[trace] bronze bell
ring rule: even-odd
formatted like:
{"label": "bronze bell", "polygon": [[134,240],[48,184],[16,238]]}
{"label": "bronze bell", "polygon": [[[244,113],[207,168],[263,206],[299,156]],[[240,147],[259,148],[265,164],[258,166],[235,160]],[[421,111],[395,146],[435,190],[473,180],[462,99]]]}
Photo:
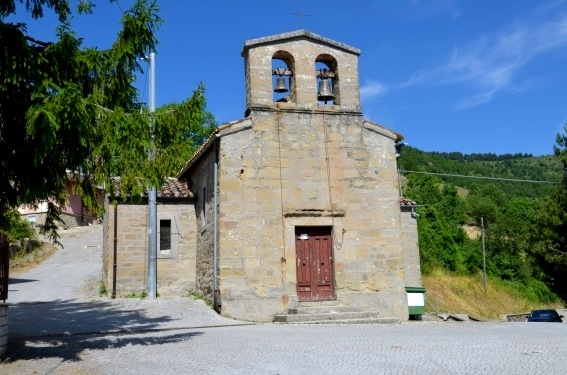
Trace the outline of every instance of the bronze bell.
{"label": "bronze bell", "polygon": [[326,102],[330,100],[334,100],[334,96],[332,92],[331,84],[329,80],[330,79],[321,79],[319,83],[319,91],[318,89],[317,97],[318,101],[324,101],[326,105]]}
{"label": "bronze bell", "polygon": [[285,78],[281,76],[277,77],[276,85],[274,89],[274,92],[281,93],[286,92],[288,91],[287,86],[285,80]]}

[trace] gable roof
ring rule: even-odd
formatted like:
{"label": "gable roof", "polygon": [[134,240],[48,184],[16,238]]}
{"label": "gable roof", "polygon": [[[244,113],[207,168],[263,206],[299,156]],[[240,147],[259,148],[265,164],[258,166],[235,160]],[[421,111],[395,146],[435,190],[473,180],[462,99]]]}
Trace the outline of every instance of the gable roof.
{"label": "gable roof", "polygon": [[[236,121],[230,122],[216,128],[206,141],[203,144],[191,157],[184,166],[176,175],[177,178],[180,178],[199,158],[214,142],[218,138],[226,133],[233,133],[231,127],[238,128],[238,125],[242,124],[244,125],[243,129],[247,127],[245,123],[247,121],[251,121],[249,117],[246,117]],[[237,129],[234,131],[238,131],[242,129]]]}
{"label": "gable roof", "polygon": [[358,49],[339,42],[334,41],[303,29],[294,31],[245,41],[241,54],[243,56],[245,55],[246,51],[252,47],[268,44],[272,44],[289,40],[306,39],[312,40],[320,44],[324,44],[359,56],[362,52]]}
{"label": "gable roof", "polygon": [[404,136],[399,133],[395,131],[373,122],[367,120],[363,120],[364,126],[367,129],[378,133],[386,137],[393,139],[396,143],[399,142],[404,139]]}

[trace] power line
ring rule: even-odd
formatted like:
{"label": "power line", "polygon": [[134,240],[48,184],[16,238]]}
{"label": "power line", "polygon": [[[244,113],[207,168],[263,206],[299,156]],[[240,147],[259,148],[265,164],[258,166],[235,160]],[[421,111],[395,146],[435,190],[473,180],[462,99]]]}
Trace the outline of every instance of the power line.
{"label": "power line", "polygon": [[117,5],[121,13],[124,15],[124,12],[118,0],[115,1],[115,2]]}
{"label": "power line", "polygon": [[410,171],[404,170],[400,170],[400,172],[409,173],[423,174],[430,175],[434,175],[450,177],[454,177],[467,178],[478,179],[493,180],[500,181],[521,182],[542,183],[555,184],[559,184],[560,182],[549,181],[539,180],[532,180],[512,179],[492,177],[476,176],[459,175],[455,174],[449,174],[429,172]]}

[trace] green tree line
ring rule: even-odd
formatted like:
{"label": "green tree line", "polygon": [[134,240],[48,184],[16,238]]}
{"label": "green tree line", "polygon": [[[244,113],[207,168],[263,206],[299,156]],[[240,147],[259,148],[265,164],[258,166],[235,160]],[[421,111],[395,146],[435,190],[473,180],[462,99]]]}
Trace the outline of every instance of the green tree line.
{"label": "green tree line", "polygon": [[[164,106],[152,114],[140,106],[139,93],[134,84],[144,68],[141,62],[157,49],[156,32],[161,24],[157,2],[150,0],[134,0],[130,8],[123,11],[119,29],[112,47],[105,49],[83,45],[83,39],[73,31],[74,15],[82,14],[86,16],[95,11],[95,2],[88,0],[73,2],[66,0],[0,0],[0,229],[6,229],[14,219],[13,210],[21,205],[37,206],[42,202],[48,202],[48,209],[43,230],[56,242],[61,209],[67,201],[66,180],[73,178],[85,206],[100,211],[93,186],[103,186],[112,191],[112,179],[120,176],[122,193],[132,197],[139,196],[145,186],[161,186],[164,178],[176,174],[196,148],[217,127],[213,117],[207,111],[203,85],[198,86],[189,98],[181,103]],[[23,14],[28,14],[35,20],[43,17],[45,11],[57,15],[56,38],[46,41],[42,35],[29,35],[26,23],[16,21]]]}
{"label": "green tree line", "polygon": [[[426,275],[439,268],[458,274],[467,275],[481,272],[483,264],[482,229],[484,227],[487,275],[513,284],[526,295],[541,301],[550,301],[560,298],[567,301],[567,124],[564,134],[558,134],[553,156],[535,157],[524,154],[499,158],[492,154],[457,157],[461,153],[428,153],[412,148],[404,149],[399,161],[400,169],[422,173],[402,172],[405,178],[404,195],[414,200],[420,205],[418,227],[422,272]],[[489,177],[493,179],[452,177],[444,174],[454,174],[476,177]],[[540,181],[551,182],[503,181],[493,178]]]}

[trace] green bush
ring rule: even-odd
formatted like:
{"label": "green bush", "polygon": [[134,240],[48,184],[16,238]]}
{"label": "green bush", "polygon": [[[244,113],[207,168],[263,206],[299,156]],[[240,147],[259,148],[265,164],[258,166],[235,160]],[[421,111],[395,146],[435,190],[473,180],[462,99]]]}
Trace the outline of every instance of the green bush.
{"label": "green bush", "polygon": [[16,210],[11,210],[5,214],[7,215],[0,215],[2,218],[0,222],[0,231],[6,233],[10,242],[15,243],[27,238],[36,240],[37,236],[32,224],[26,220],[21,219],[19,212]]}
{"label": "green bush", "polygon": [[496,282],[500,282],[518,293],[523,297],[537,304],[544,306],[552,303],[556,303],[560,301],[559,297],[551,291],[547,285],[543,282],[532,278],[522,281],[508,281],[493,279],[492,280]]}

